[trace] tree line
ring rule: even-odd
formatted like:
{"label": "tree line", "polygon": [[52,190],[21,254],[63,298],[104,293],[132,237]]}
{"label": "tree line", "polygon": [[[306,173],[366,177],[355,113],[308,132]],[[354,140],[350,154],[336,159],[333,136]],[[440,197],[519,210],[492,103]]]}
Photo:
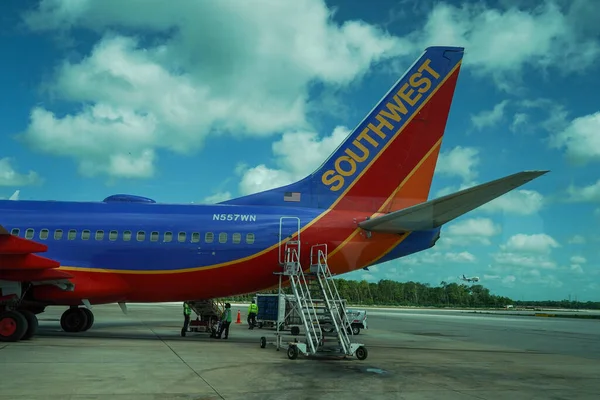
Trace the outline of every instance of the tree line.
{"label": "tree line", "polygon": [[[377,283],[370,283],[364,280],[362,281],[348,280],[337,278],[335,282],[341,298],[346,299],[349,304],[355,305],[378,306],[400,306],[475,307],[502,307],[514,303],[510,298],[494,295],[486,288],[481,285],[469,285],[443,282],[437,287],[431,287],[428,283],[410,282],[400,282],[389,280],[381,280]],[[249,301],[256,295],[253,293],[244,295],[229,297],[227,301]],[[316,288],[311,288],[311,294],[317,298],[322,297]],[[277,289],[269,291],[261,291],[260,293],[277,294]],[[291,287],[286,287],[281,290],[286,293],[291,293]]]}
{"label": "tree line", "polygon": [[[574,302],[566,300],[560,301],[514,301],[508,297],[495,295],[482,285],[478,284],[469,285],[442,281],[438,286],[411,281],[407,282],[399,282],[391,280],[381,280],[376,283],[335,278],[336,285],[341,298],[346,299],[350,305],[379,306],[422,306],[437,307],[502,308],[508,305],[518,306],[541,307],[574,308],[600,309],[600,302]],[[255,293],[230,297],[224,300],[248,302],[254,297]],[[312,286],[311,291],[313,298],[318,298],[322,297],[318,288]],[[269,291],[262,291],[259,293],[270,294],[277,294],[277,289]],[[291,294],[291,287],[283,287],[282,292]]]}

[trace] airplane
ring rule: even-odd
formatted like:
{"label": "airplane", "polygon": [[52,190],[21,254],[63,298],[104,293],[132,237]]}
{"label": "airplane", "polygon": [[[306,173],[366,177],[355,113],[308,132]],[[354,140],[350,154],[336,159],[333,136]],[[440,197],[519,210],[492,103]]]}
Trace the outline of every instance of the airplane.
{"label": "airplane", "polygon": [[479,277],[472,277],[468,278],[463,274],[461,278],[460,279],[467,282],[477,282],[479,281]]}
{"label": "airplane", "polygon": [[294,183],[210,205],[165,204],[146,197],[130,194],[116,194],[96,202],[52,201],[0,201],[0,341],[17,341],[33,338],[37,328],[37,316],[50,306],[68,307],[61,317],[60,325],[65,332],[86,332],[94,323],[93,305],[118,303],[124,310],[128,302],[147,303],[207,300],[277,288],[286,244],[291,238],[300,242],[299,257],[303,269],[309,269],[312,245],[327,245],[327,263],[334,276],[397,259],[433,247],[440,237],[442,225],[550,171],[524,171],[428,201],[430,189],[464,53],[463,47],[432,46],[426,49],[324,163],[309,175]]}

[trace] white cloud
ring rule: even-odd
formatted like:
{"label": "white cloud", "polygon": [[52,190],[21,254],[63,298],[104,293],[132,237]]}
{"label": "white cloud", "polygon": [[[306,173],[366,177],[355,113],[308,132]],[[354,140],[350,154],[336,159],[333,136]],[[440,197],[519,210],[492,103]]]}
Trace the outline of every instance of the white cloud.
{"label": "white cloud", "polygon": [[348,128],[339,126],[334,129],[331,135],[321,138],[314,132],[289,132],[284,134],[281,139],[273,143],[272,147],[278,169],[269,168],[263,164],[248,169],[244,174],[240,183],[240,190],[242,194],[249,194],[285,185],[300,179],[311,173],[322,164],[347,136],[351,132]]}
{"label": "white cloud", "polygon": [[370,282],[376,282],[377,280],[377,278],[373,275],[369,273],[364,273],[361,275],[361,279]]}
{"label": "white cloud", "polygon": [[445,239],[445,243],[449,245],[465,245],[473,243],[478,243],[484,245],[491,245],[490,238],[501,233],[501,227],[495,224],[491,219],[485,218],[472,218],[450,224],[446,227],[445,232],[443,230],[440,238]]}
{"label": "white cloud", "polygon": [[477,259],[473,254],[467,251],[457,252],[446,252],[430,250],[425,250],[427,251],[418,252],[402,258],[398,260],[400,265],[411,265],[434,264],[443,265],[446,263],[474,263]]}
{"label": "white cloud", "polygon": [[578,264],[571,264],[570,269],[573,272],[579,274],[583,274],[584,272],[583,268]]}
{"label": "white cloud", "polygon": [[524,284],[536,284],[553,287],[560,287],[563,283],[552,275],[547,274],[549,270],[558,270],[557,264],[550,255],[552,249],[560,246],[556,240],[545,234],[536,234],[532,235],[518,234],[510,237],[506,243],[500,246],[501,251],[491,254],[494,264],[490,266],[490,270],[498,274],[509,274],[516,277],[518,281]]}
{"label": "white cloud", "polygon": [[230,192],[226,191],[224,192],[219,192],[209,196],[205,197],[201,202],[203,204],[214,204],[228,200],[232,198],[232,196]]}
{"label": "white cloud", "polygon": [[469,252],[465,251],[458,253],[454,253],[450,252],[445,254],[445,256],[448,261],[455,262],[473,262],[477,259],[474,255]]}
{"label": "white cloud", "polygon": [[532,253],[550,253],[553,248],[561,247],[556,240],[550,236],[545,234],[535,234],[531,235],[521,234],[517,234],[510,237],[505,245],[501,245],[502,250]]}
{"label": "white cloud", "polygon": [[504,100],[494,106],[492,110],[486,110],[479,113],[471,116],[471,120],[473,124],[478,130],[482,130],[484,128],[493,126],[500,122],[504,116],[505,109],[508,103],[508,100]]}
{"label": "white cloud", "polygon": [[[129,1],[125,3],[108,0],[99,2],[44,0],[36,11],[28,15],[26,20],[31,29],[67,29],[78,27],[93,29],[104,35],[88,55],[79,61],[66,61],[59,67],[50,88],[58,98],[84,105],[80,111],[61,117],[42,107],[34,108],[25,135],[30,145],[43,151],[75,159],[82,174],[142,178],[152,176],[158,149],[187,153],[199,150],[208,135],[233,134],[252,136],[266,136],[293,129],[311,129],[305,115],[309,107],[309,87],[315,82],[339,88],[361,78],[373,64],[396,55],[410,52],[401,41],[362,21],[347,21],[340,25],[334,22],[325,4],[318,0],[302,0],[292,3],[265,0],[263,4],[225,1],[205,3],[188,2],[177,7],[161,2]],[[143,31],[161,34],[149,43],[124,35]],[[113,33],[105,33],[109,27]]]}
{"label": "white cloud", "polygon": [[523,215],[529,215],[534,214],[540,211],[544,204],[544,196],[538,192],[533,190],[520,189],[518,190],[514,190],[503,195],[480,207],[478,210],[490,212],[502,212]]}
{"label": "white cloud", "polygon": [[551,146],[560,149],[564,149],[568,160],[578,165],[582,165],[594,161],[600,161],[600,110],[599,112],[574,119],[564,130],[556,134],[551,137]]}
{"label": "white cloud", "polygon": [[530,10],[523,10],[522,5],[510,7],[504,10],[491,9],[480,3],[463,4],[459,7],[442,3],[436,5],[429,15],[422,32],[414,35],[428,44],[447,43],[466,46],[469,55],[465,59],[465,65],[471,65],[475,73],[482,75],[492,75],[497,85],[502,88],[511,91],[523,68],[528,66],[543,70],[555,65],[559,66],[559,72],[566,73],[592,67],[600,52],[600,47],[598,42],[579,31],[569,18],[554,2],[547,1]]}
{"label": "white cloud", "polygon": [[600,202],[600,179],[596,183],[581,187],[578,187],[574,185],[570,185],[567,190],[567,193],[569,197],[568,200],[574,202]]}
{"label": "white cloud", "polygon": [[586,242],[586,238],[581,235],[575,235],[568,239],[568,243],[571,244],[585,244]]}
{"label": "white cloud", "polygon": [[526,124],[529,120],[529,115],[525,113],[515,113],[512,123],[510,127],[510,128],[512,132],[516,132],[521,126]]}
{"label": "white cloud", "polygon": [[[557,266],[555,262],[547,257],[547,255],[534,255],[511,252],[501,252],[492,255],[495,262],[503,270],[511,270],[521,268],[533,268],[556,269]],[[508,269],[504,268],[501,267],[508,267]]]}
{"label": "white cloud", "polygon": [[[440,3],[430,11],[422,28],[403,37],[394,37],[360,20],[336,23],[323,0],[301,0],[292,3],[269,0],[258,2],[188,2],[176,8],[164,2],[132,0],[124,2],[113,0],[94,1],[42,0],[38,8],[27,14],[25,21],[32,30],[54,30],[62,33],[73,28],[88,28],[103,36],[88,56],[79,61],[64,61],[50,86],[57,98],[83,105],[78,112],[60,117],[44,107],[34,107],[26,134],[30,145],[46,152],[73,158],[84,175],[104,174],[117,177],[145,178],[153,175],[158,153],[162,149],[182,153],[198,151],[208,135],[236,134],[251,136],[267,136],[284,131],[311,130],[305,114],[314,107],[309,98],[309,86],[323,82],[326,94],[360,79],[374,64],[399,55],[403,71],[411,58],[430,45],[446,44],[464,46],[469,50],[464,64],[479,76],[491,76],[500,87],[507,89],[516,81],[525,65],[542,70],[556,64],[566,73],[592,66],[598,55],[598,44],[585,36],[582,30],[569,23],[574,11],[564,14],[551,1],[527,11],[514,7],[497,11],[480,4],[456,6]],[[290,181],[294,172],[282,169],[288,176],[257,165],[255,175],[263,174],[273,180]],[[471,167],[450,164],[465,180],[476,176]],[[157,34],[148,42],[128,37],[132,32]]]}
{"label": "white cloud", "polygon": [[26,174],[19,173],[12,167],[13,159],[6,157],[4,158],[0,158],[0,186],[24,186],[38,183],[41,181],[40,177],[37,172],[31,170]]}
{"label": "white cloud", "polygon": [[576,264],[583,264],[587,262],[587,260],[585,257],[577,255],[571,257],[570,262]]}
{"label": "white cloud", "polygon": [[468,183],[477,177],[478,173],[476,169],[480,162],[479,153],[477,149],[470,147],[457,146],[450,150],[440,153],[436,167],[436,174],[448,176],[457,176],[462,178],[463,182]]}

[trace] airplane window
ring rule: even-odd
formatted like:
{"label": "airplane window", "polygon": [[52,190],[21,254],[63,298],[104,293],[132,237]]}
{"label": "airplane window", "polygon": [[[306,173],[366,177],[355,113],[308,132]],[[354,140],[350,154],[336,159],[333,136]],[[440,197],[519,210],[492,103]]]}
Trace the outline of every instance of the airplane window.
{"label": "airplane window", "polygon": [[178,237],[178,241],[181,242],[185,242],[186,240],[186,233],[184,232],[179,232]]}
{"label": "airplane window", "polygon": [[159,232],[155,231],[150,233],[152,234],[151,235],[150,240],[154,242],[158,241],[159,237]]}
{"label": "airplane window", "polygon": [[205,235],[205,242],[208,243],[212,243],[214,239],[214,234],[211,232],[207,232]]}
{"label": "airplane window", "polygon": [[143,231],[138,231],[137,234],[137,240],[140,241],[144,241],[145,239],[145,232]]}
{"label": "airplane window", "polygon": [[128,230],[126,231],[124,231],[123,236],[123,240],[125,241],[129,241],[131,240],[132,232]]}
{"label": "airplane window", "polygon": [[90,230],[83,230],[82,233],[82,240],[89,240],[91,234]]}
{"label": "airplane window", "polygon": [[172,232],[165,232],[164,237],[164,242],[171,242],[172,240]]}
{"label": "airplane window", "polygon": [[193,232],[192,235],[191,242],[194,243],[200,242],[200,233],[197,232]]}
{"label": "airplane window", "polygon": [[250,233],[246,234],[246,243],[251,244],[253,244],[255,240],[255,235],[253,233]]}
{"label": "airplane window", "polygon": [[227,242],[227,238],[228,234],[225,232],[221,232],[219,235],[219,242],[221,243],[225,243]]}
{"label": "airplane window", "polygon": [[69,230],[68,235],[68,240],[75,240],[76,238],[77,231],[75,230]]}
{"label": "airplane window", "polygon": [[32,239],[34,236],[34,229],[30,228],[29,227],[26,231],[25,238],[28,239]]}
{"label": "airplane window", "polygon": [[48,238],[49,234],[49,230],[47,229],[42,229],[40,232],[40,239],[45,240]]}
{"label": "airplane window", "polygon": [[118,238],[118,231],[114,230],[111,230],[109,233],[109,240],[112,241],[116,241]]}
{"label": "airplane window", "polygon": [[20,230],[19,228],[13,228],[11,232],[11,234],[15,236],[19,236]]}
{"label": "airplane window", "polygon": [[56,229],[54,233],[54,239],[57,240],[61,240],[63,235],[63,230],[59,229]]}
{"label": "airplane window", "polygon": [[95,239],[99,241],[102,241],[104,237],[104,232],[103,230],[100,230],[96,231]]}
{"label": "airplane window", "polygon": [[234,244],[239,244],[241,241],[241,234],[239,233],[234,233],[232,236],[232,240]]}

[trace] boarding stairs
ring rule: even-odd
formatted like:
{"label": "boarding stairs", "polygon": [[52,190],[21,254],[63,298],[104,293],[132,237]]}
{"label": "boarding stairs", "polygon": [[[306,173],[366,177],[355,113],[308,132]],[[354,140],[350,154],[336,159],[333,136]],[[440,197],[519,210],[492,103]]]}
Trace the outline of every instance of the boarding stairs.
{"label": "boarding stairs", "polygon": [[305,344],[297,341],[289,344],[287,356],[291,359],[297,358],[299,352],[308,355],[312,355],[329,350],[325,345],[325,334],[320,322],[324,319],[317,312],[311,292],[311,284],[316,281],[324,302],[324,311],[327,315],[327,319],[333,325],[337,338],[339,352],[351,357],[356,354],[358,359],[363,360],[367,358],[367,351],[363,344],[353,343],[351,339],[352,335],[351,324],[345,309],[345,305],[340,296],[327,263],[327,244],[312,245],[310,253],[310,267],[308,271],[304,271],[301,264],[301,250],[300,233],[299,228],[296,237],[286,241],[280,254],[280,261],[283,267],[282,275],[288,277],[298,312],[301,318],[305,333]]}
{"label": "boarding stairs", "polygon": [[319,244],[311,246],[310,261],[310,274],[317,282],[322,294],[326,309],[328,311],[334,331],[337,332],[340,346],[345,354],[353,354],[351,339],[353,335],[352,333],[351,322],[346,311],[345,301],[341,297],[327,263],[327,244]]}
{"label": "boarding stairs", "polygon": [[195,332],[212,332],[213,328],[219,321],[223,313],[225,307],[225,303],[218,299],[210,299],[208,300],[203,300],[189,301],[187,302],[191,309],[198,317],[194,320],[190,321],[190,331]]}

